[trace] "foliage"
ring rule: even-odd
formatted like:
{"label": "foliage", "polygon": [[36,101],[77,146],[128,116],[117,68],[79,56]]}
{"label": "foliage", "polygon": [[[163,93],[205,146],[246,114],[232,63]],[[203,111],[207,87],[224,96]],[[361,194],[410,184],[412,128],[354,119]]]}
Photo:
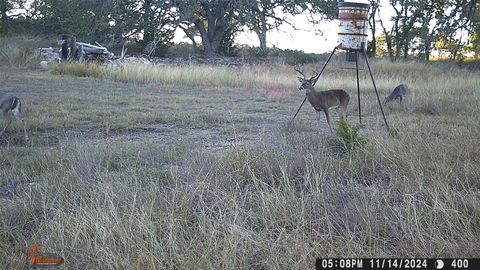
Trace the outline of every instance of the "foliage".
{"label": "foliage", "polygon": [[223,55],[224,56],[238,56],[238,52],[239,52],[238,46],[235,45],[235,39],[236,33],[235,29],[231,28],[229,28],[225,33],[224,37],[221,42],[219,48],[219,54]]}
{"label": "foliage", "polygon": [[116,10],[112,15],[112,21],[116,27],[123,29],[122,36],[127,39],[133,39],[144,47],[144,53],[155,56],[164,56],[171,43],[175,30],[174,13],[171,9],[171,5],[169,1],[159,0],[118,0],[115,6]]}
{"label": "foliage", "polygon": [[[202,40],[203,52],[208,55],[214,55],[220,53],[225,47],[221,48],[223,43],[228,42],[232,32],[238,31],[244,26],[248,27],[258,35],[261,49],[266,49],[266,35],[268,31],[278,27],[284,23],[289,23],[286,14],[295,15],[307,11],[310,13],[322,14],[331,19],[336,11],[336,1],[329,0],[325,1],[313,0],[291,1],[257,0],[244,0],[206,1],[188,0],[186,1],[172,1],[172,5],[177,11],[177,21],[178,25],[197,48],[195,37],[200,36]],[[280,10],[284,14],[277,14]]]}
{"label": "foliage", "polygon": [[0,35],[4,35],[9,33],[10,31],[11,33],[11,17],[9,14],[12,10],[19,9],[23,7],[23,2],[25,1],[19,0],[3,0],[1,1],[0,2]]}
{"label": "foliage", "polygon": [[336,134],[341,141],[343,150],[348,152],[354,149],[363,146],[367,142],[365,138],[363,138],[359,133],[360,128],[361,130],[361,125],[350,126],[347,122],[344,117],[340,117],[338,121],[338,126],[334,128]]}
{"label": "foliage", "polygon": [[83,40],[88,42],[92,42],[96,41],[101,42],[115,38],[116,34],[110,26],[110,13],[111,7],[109,1],[100,1],[88,0],[84,1],[68,0],[34,0],[32,3],[34,10],[32,15],[38,18],[32,20],[38,30],[46,34],[54,34],[59,35],[64,34],[68,34],[76,36],[78,40]]}
{"label": "foliage", "polygon": [[181,42],[179,43],[173,44],[173,45],[169,47],[169,49],[167,53],[167,57],[180,57],[187,58],[191,57],[195,54],[195,50],[194,45],[186,42]]}
{"label": "foliage", "polygon": [[[258,35],[261,50],[267,50],[267,33],[284,24],[292,24],[291,15],[306,14],[312,23],[316,23],[320,20],[331,19],[336,16],[338,0],[308,0],[288,1],[266,0],[223,0],[219,1],[179,0],[109,0],[105,1],[85,0],[5,0],[0,2],[0,34],[17,32],[24,33],[49,35],[72,34],[79,40],[93,43],[98,42],[106,46],[121,47],[125,42],[136,43],[143,50],[138,50],[150,55],[163,56],[171,45],[171,41],[176,30],[182,29],[192,43],[196,53],[202,51],[207,55],[238,55],[234,34],[247,28]],[[382,14],[384,7],[380,5],[378,0],[369,0],[372,10],[369,20],[374,40],[368,43],[369,54],[374,56],[380,47],[393,61],[415,55],[427,60],[438,42],[447,41],[450,45],[444,48],[455,61],[466,51],[478,54],[480,29],[479,9],[480,4],[473,0],[451,0],[445,1],[423,0],[389,0],[389,4],[394,11],[392,18],[391,28],[376,14]],[[375,31],[377,21],[383,30],[379,36]],[[200,36],[201,43],[197,44]]]}
{"label": "foliage", "polygon": [[[83,1],[65,0],[34,0],[29,2],[24,12],[17,17],[12,25],[18,31],[30,33],[48,35],[56,35],[67,34],[75,36],[77,40],[91,43],[98,42],[106,46],[121,46],[127,40],[134,41],[145,47],[152,42],[162,50],[170,45],[170,41],[173,37],[174,25],[172,12],[168,7],[168,1],[158,0],[115,0],[103,1],[87,0]],[[156,46],[151,46],[154,53]]]}
{"label": "foliage", "polygon": [[372,57],[373,56],[374,58],[377,50],[377,36],[376,32],[377,28],[376,26],[377,20],[376,18],[379,11],[380,0],[369,0],[370,8],[369,16],[368,20],[369,26],[371,32],[372,40],[368,41],[367,48],[367,52],[368,56]]}
{"label": "foliage", "polygon": [[[278,29],[279,26],[290,23],[286,15],[296,15],[304,13],[315,14],[321,15],[321,19],[334,19],[338,12],[337,7],[337,1],[313,0],[289,1],[261,0],[249,0],[245,2],[245,14],[240,19],[250,30],[256,33],[259,39],[260,47],[262,50],[266,49],[267,32],[274,29]],[[311,23],[319,23],[315,21],[310,15]]]}
{"label": "foliage", "polygon": [[467,48],[467,51],[475,53],[475,58],[476,60],[480,60],[480,3],[477,3],[475,7],[475,12],[473,16],[473,21],[471,38],[470,40],[471,42]]}
{"label": "foliage", "polygon": [[12,66],[17,67],[30,68],[38,66],[40,61],[38,55],[33,53],[31,49],[32,44],[37,44],[38,40],[33,41],[29,38],[11,37],[0,37],[0,65]]}
{"label": "foliage", "polygon": [[297,50],[293,50],[287,49],[283,50],[277,47],[262,49],[261,48],[244,45],[240,47],[239,55],[244,58],[276,58],[282,62],[290,65],[307,64],[315,63],[324,60],[323,55],[311,53],[306,53],[302,51]]}
{"label": "foliage", "polygon": [[456,0],[446,1],[424,0],[417,1],[409,0],[390,0],[390,6],[394,9],[395,14],[392,18],[392,25],[391,29],[386,29],[384,22],[380,20],[389,56],[392,61],[397,60],[401,57],[405,59],[413,52],[417,51],[417,54],[423,56],[425,60],[429,60],[430,53],[439,39],[452,41],[455,46],[448,47],[454,61],[468,41],[464,37],[463,32],[472,32],[473,16],[475,12],[475,0]]}

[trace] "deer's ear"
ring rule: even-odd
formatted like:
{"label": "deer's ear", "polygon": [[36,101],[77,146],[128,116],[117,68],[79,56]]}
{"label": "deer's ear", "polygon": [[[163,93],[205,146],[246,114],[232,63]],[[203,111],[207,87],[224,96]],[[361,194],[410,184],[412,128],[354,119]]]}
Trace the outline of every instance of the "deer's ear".
{"label": "deer's ear", "polygon": [[300,83],[303,83],[304,81],[304,79],[300,77],[297,77]]}

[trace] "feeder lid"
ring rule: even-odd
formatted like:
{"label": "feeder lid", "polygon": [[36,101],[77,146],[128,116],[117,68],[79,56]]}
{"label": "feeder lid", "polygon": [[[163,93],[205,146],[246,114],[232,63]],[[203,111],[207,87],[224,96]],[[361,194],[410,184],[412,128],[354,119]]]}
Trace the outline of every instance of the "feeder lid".
{"label": "feeder lid", "polygon": [[338,7],[352,7],[365,8],[369,8],[371,4],[359,2],[343,2],[343,1],[338,3]]}

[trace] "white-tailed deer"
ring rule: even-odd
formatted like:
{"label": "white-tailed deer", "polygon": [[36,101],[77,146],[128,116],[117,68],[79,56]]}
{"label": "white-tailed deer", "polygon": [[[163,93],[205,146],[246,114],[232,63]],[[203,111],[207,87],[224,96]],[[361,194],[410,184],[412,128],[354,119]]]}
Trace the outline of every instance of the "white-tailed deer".
{"label": "white-tailed deer", "polygon": [[28,141],[28,136],[26,130],[24,119],[21,113],[21,103],[20,99],[12,95],[6,93],[0,92],[0,112],[7,121],[5,126],[1,132],[0,130],[0,136],[2,136],[10,125],[12,121],[10,114],[10,112],[17,121],[22,121],[23,125],[25,140]]}
{"label": "white-tailed deer", "polygon": [[335,106],[340,106],[342,110],[345,117],[347,108],[350,98],[348,93],[341,89],[334,89],[323,91],[315,91],[314,86],[317,80],[316,78],[319,72],[315,72],[316,74],[309,79],[306,78],[303,72],[297,68],[294,69],[303,76],[298,78],[301,84],[299,91],[305,90],[307,99],[313,107],[317,112],[318,120],[320,120],[320,111],[324,111],[330,130],[333,132],[331,127],[329,113],[328,109]]}
{"label": "white-tailed deer", "polygon": [[399,99],[400,105],[402,102],[403,98],[407,95],[408,91],[408,88],[406,84],[401,84],[396,87],[395,87],[393,91],[390,95],[385,98],[384,103],[385,104],[393,100]]}

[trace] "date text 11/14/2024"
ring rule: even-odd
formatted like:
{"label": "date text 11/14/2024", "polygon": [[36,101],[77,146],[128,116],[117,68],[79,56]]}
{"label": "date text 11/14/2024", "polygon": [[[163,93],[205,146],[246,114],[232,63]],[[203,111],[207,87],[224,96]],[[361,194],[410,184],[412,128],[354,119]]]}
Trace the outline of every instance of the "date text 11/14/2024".
{"label": "date text 11/14/2024", "polygon": [[460,269],[480,269],[480,259],[476,258],[460,258],[456,259],[452,258],[440,258],[436,259],[428,258],[430,259],[422,258],[316,258],[316,270],[320,270],[349,269],[353,270],[360,269],[364,270],[373,269],[421,269],[432,270],[443,269],[447,270]]}

